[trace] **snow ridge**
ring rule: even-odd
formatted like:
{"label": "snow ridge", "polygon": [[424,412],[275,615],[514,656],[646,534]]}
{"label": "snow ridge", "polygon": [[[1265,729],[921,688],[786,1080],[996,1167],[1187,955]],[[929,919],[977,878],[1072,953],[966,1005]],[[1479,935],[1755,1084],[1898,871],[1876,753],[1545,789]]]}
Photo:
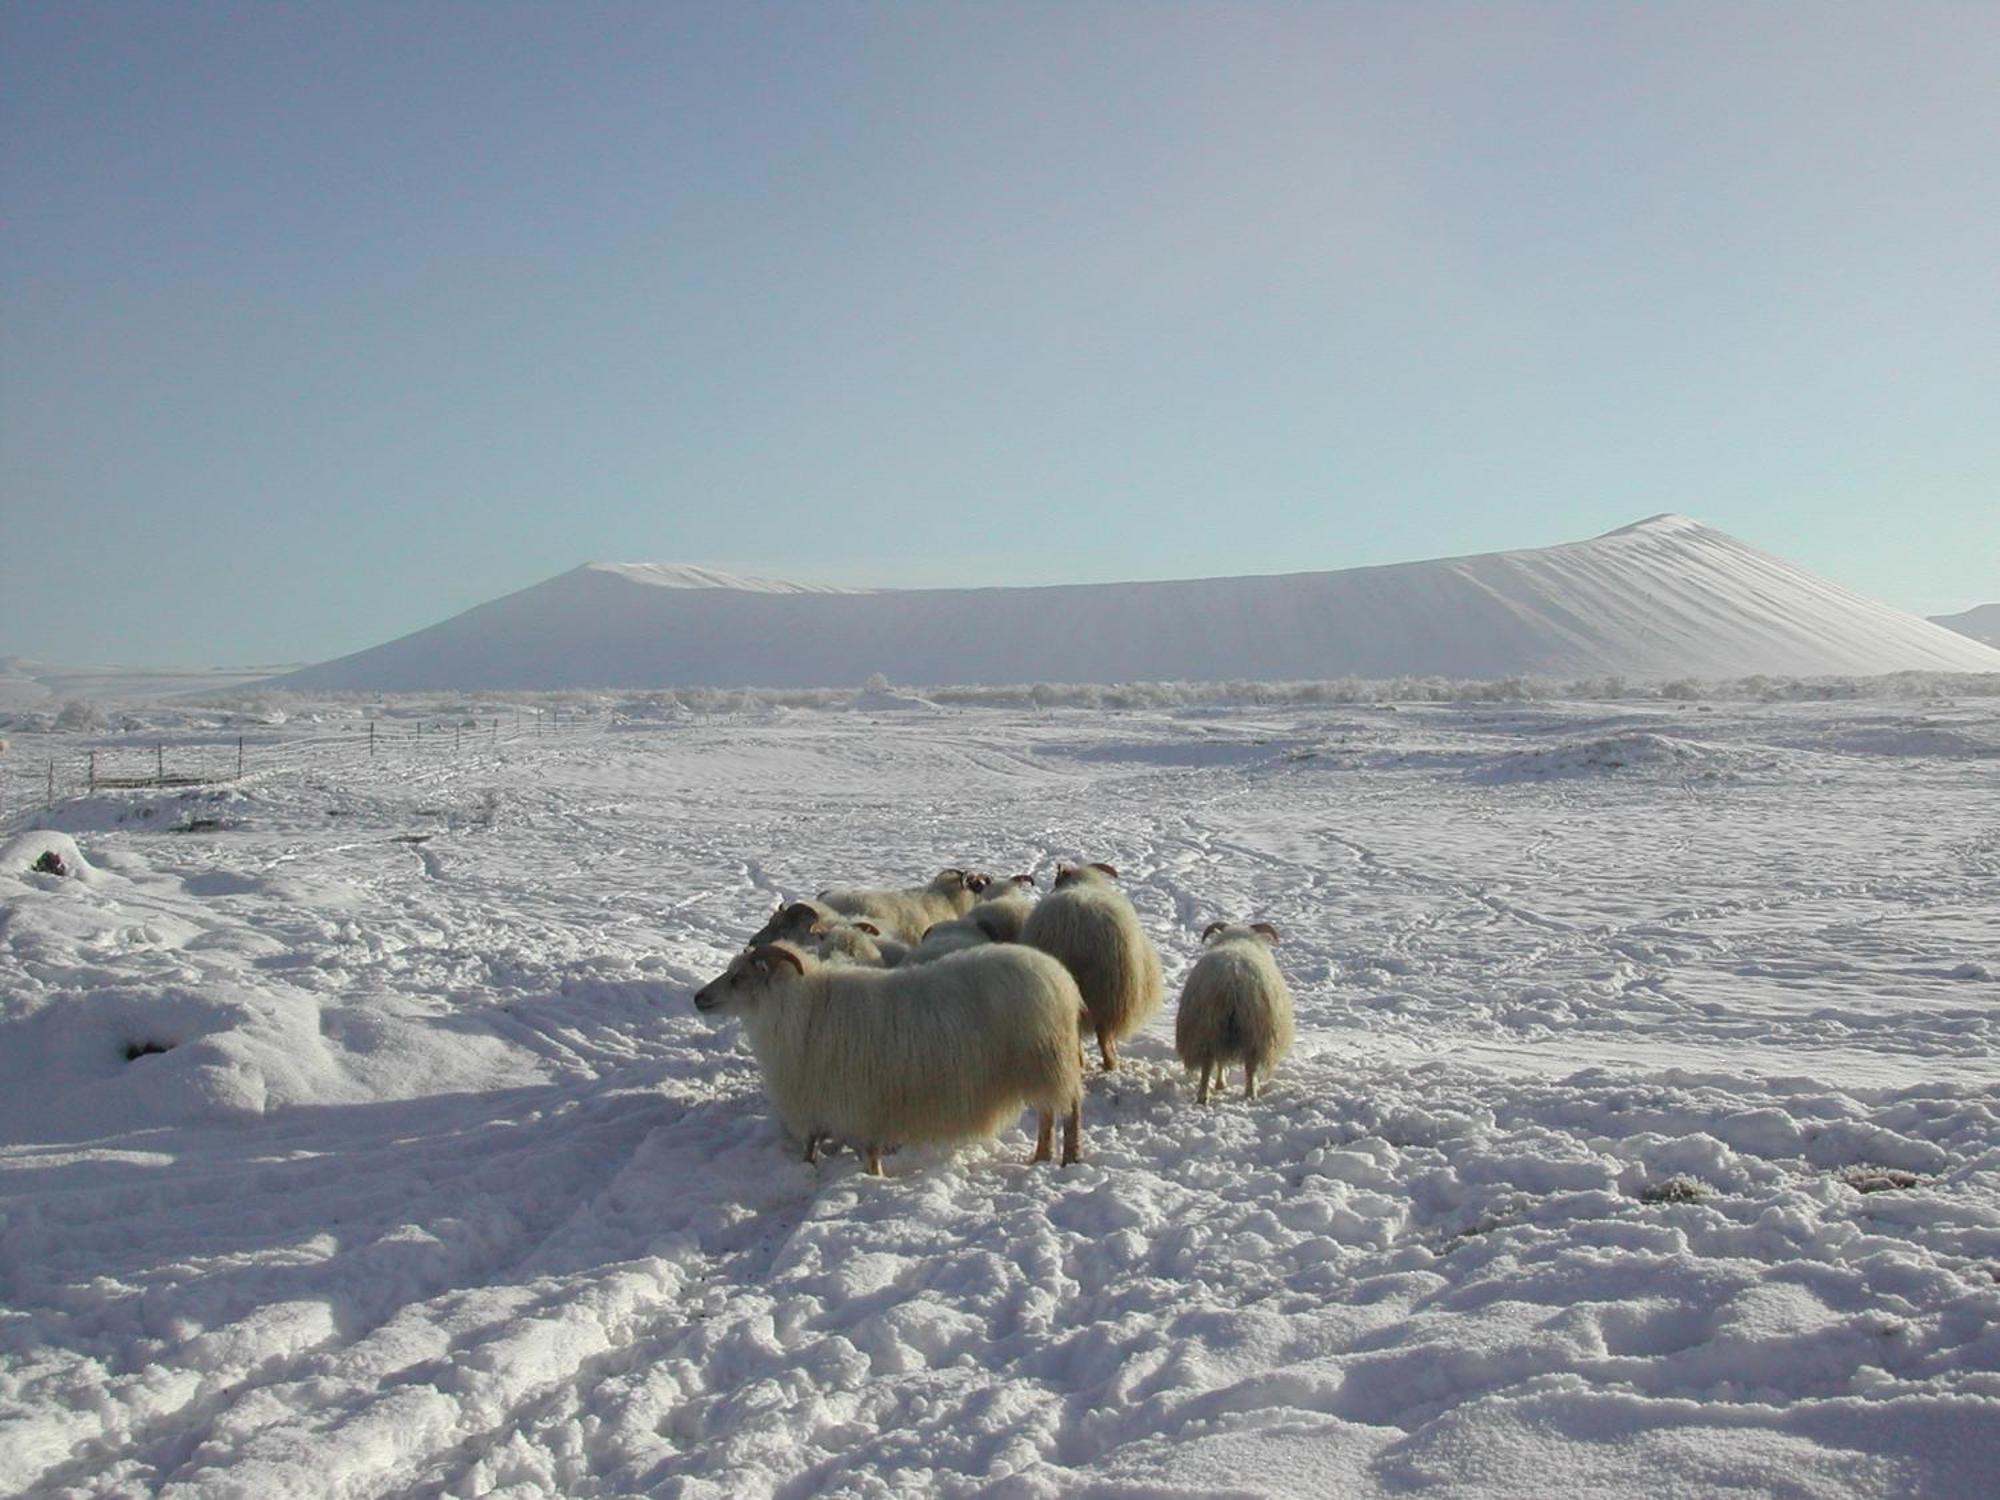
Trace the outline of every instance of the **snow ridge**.
{"label": "snow ridge", "polygon": [[708,686],[820,687],[856,684],[875,672],[907,685],[1434,676],[1461,678],[1624,676],[1638,679],[2000,670],[2000,651],[1865,597],[1679,514],[1662,514],[1581,543],[1333,572],[1026,588],[839,591],[668,564],[591,564],[387,644],[277,679],[276,685],[311,691]]}

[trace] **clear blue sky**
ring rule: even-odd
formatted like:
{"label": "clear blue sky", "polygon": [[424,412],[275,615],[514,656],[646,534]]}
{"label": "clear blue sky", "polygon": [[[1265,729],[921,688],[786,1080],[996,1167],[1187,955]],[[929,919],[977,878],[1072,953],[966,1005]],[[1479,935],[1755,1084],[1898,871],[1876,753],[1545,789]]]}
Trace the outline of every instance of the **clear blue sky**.
{"label": "clear blue sky", "polygon": [[0,654],[171,665],[317,659],[368,646],[591,559],[689,561],[792,577],[891,586],[1101,580],[1331,568],[1572,540],[1674,509],[1925,614],[2000,598],[2000,15],[1993,5],[783,4],[8,4],[0,25]]}

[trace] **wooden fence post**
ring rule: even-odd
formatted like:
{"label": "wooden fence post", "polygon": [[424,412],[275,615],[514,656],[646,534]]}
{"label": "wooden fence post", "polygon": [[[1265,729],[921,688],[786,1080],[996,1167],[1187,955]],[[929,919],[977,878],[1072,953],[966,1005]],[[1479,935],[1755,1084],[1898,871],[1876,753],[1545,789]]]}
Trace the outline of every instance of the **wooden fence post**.
{"label": "wooden fence post", "polygon": [[48,764],[47,808],[53,807],[55,785],[54,768],[54,758],[50,757]]}
{"label": "wooden fence post", "polygon": [[237,779],[241,779],[244,773],[244,738],[239,735],[236,774]]}
{"label": "wooden fence post", "polygon": [[156,743],[156,781],[164,782],[164,752],[163,743]]}
{"label": "wooden fence post", "polygon": [[90,794],[94,795],[95,787],[95,750],[89,752],[88,761],[88,785]]}

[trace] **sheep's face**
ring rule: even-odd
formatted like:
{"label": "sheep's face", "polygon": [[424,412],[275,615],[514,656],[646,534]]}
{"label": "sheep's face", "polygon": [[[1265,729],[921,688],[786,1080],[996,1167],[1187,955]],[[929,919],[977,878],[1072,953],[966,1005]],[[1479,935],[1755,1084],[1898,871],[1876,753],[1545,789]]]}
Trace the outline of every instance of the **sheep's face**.
{"label": "sheep's face", "polygon": [[694,1003],[697,1010],[706,1014],[752,1007],[770,985],[803,976],[806,962],[798,952],[779,944],[768,944],[739,954],[722,974],[695,994]]}

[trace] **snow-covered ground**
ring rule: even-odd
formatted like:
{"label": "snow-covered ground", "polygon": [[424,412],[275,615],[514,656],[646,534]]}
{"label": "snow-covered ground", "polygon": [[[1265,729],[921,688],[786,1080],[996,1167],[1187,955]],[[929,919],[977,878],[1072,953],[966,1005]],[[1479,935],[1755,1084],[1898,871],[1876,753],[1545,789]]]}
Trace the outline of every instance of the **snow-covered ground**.
{"label": "snow-covered ground", "polygon": [[[1987,1495],[2000,1446],[2000,700],[957,711],[880,693],[867,706],[709,717],[572,708],[564,730],[385,740],[371,759],[339,704],[235,787],[102,792],[16,818],[0,853],[0,1492],[63,1495],[1069,1495]],[[900,1153],[877,1181],[845,1153],[810,1167],[782,1150],[738,1032],[698,1019],[688,999],[777,901],[843,878],[923,878],[948,863],[1009,873],[1079,856],[1116,863],[1168,963],[1169,1009],[1087,1088],[1083,1166],[1029,1169],[1024,1129],[988,1145]],[[1206,923],[1224,915],[1276,922],[1301,1038],[1264,1098],[1199,1108],[1170,1051],[1172,1000]],[[7,752],[14,770],[83,744],[31,732]]]}

